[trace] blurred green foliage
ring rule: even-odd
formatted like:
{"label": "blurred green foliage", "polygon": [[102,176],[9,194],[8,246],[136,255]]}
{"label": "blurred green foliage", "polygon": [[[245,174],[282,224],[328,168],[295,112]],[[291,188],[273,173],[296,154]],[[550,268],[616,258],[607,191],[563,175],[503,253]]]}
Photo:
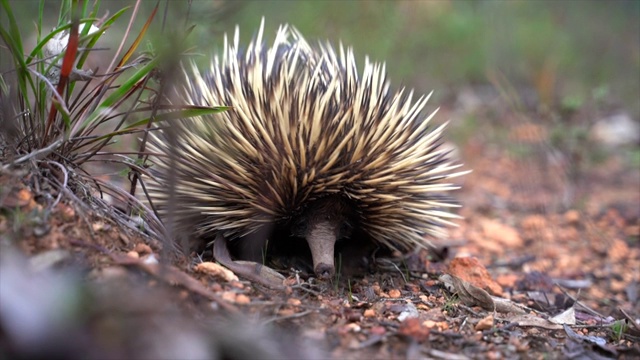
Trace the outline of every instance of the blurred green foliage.
{"label": "blurred green foliage", "polygon": [[[373,61],[386,61],[393,86],[409,86],[425,93],[435,88],[437,97],[447,97],[463,86],[487,83],[490,72],[501,72],[515,89],[533,89],[541,101],[556,105],[576,106],[580,99],[590,98],[594,90],[606,88],[615,106],[623,107],[637,119],[640,114],[640,1],[609,0],[605,1],[526,1],[508,0],[477,1],[459,0],[401,1],[216,1],[175,1],[161,2],[161,7],[169,6],[165,23],[171,26],[197,25],[192,38],[195,48],[204,55],[212,54],[222,43],[223,33],[230,33],[239,24],[242,41],[248,41],[255,33],[263,16],[266,20],[266,32],[269,40],[280,23],[289,23],[295,26],[311,41],[328,40],[335,44],[341,41],[347,46],[353,46],[361,61],[367,54]],[[28,17],[38,5],[37,1],[13,0],[14,6],[24,7],[22,25],[31,26],[33,20]],[[114,11],[126,5],[133,5],[134,1],[111,0],[101,3],[102,8]],[[143,16],[155,5],[155,1],[143,1]],[[47,6],[57,10],[58,1],[47,1]]]}

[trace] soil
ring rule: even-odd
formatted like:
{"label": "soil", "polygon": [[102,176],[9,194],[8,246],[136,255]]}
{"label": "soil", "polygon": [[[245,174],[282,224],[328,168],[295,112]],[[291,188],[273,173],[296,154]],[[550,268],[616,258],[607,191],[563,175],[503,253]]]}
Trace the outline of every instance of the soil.
{"label": "soil", "polygon": [[[550,123],[501,119],[491,122],[456,148],[458,155],[472,172],[464,178],[459,194],[462,219],[446,242],[438,243],[441,253],[418,251],[392,260],[377,259],[377,271],[360,277],[340,278],[325,282],[300,277],[288,270],[285,290],[271,290],[219,271],[217,266],[197,267],[197,263],[212,261],[201,254],[182,256],[162,247],[160,242],[124,227],[98,211],[83,207],[66,197],[51,209],[47,208],[43,189],[35,189],[35,176],[4,175],[0,178],[3,198],[1,218],[3,291],[9,291],[8,278],[14,274],[24,293],[14,292],[30,315],[59,311],[50,302],[74,292],[81,300],[63,300],[78,306],[67,310],[67,321],[32,321],[39,326],[37,335],[22,336],[7,307],[0,309],[0,352],[10,357],[62,354],[68,358],[312,358],[357,359],[435,358],[452,359],[479,358],[640,358],[640,171],[629,163],[621,152],[612,151],[599,163],[576,166],[576,157],[558,158],[547,146]],[[507,131],[508,145],[498,145],[486,134]],[[44,273],[64,274],[64,280],[40,281]],[[524,154],[508,146],[514,144],[532,151]],[[9,253],[7,243],[21,251]],[[41,263],[45,270],[33,270]]]}

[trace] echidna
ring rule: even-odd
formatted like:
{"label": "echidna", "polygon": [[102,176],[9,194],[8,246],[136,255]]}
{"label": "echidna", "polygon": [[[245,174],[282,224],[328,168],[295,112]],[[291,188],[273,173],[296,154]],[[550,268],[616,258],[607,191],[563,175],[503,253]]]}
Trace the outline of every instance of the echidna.
{"label": "echidna", "polygon": [[[151,191],[151,199],[163,215],[169,207],[167,185],[172,177],[176,183],[172,217],[175,231],[209,241],[219,237],[236,244],[257,247],[251,238],[257,236],[277,245],[280,237],[295,238],[298,243],[306,241],[310,250],[315,274],[322,279],[334,275],[334,248],[337,241],[365,241],[404,251],[429,244],[428,237],[443,237],[444,227],[456,216],[447,210],[458,205],[445,194],[459,187],[442,181],[464,174],[452,171],[460,166],[450,162],[440,144],[444,124],[433,129],[428,125],[435,112],[426,117],[421,113],[430,96],[422,96],[413,102],[413,92],[391,92],[385,76],[385,65],[366,61],[363,72],[359,74],[352,49],[341,46],[336,50],[329,44],[309,45],[298,31],[286,25],[281,26],[271,47],[263,46],[264,23],[246,49],[240,48],[237,28],[232,44],[225,40],[222,57],[215,57],[208,72],[202,73],[193,65],[185,73],[186,86],[178,91],[180,99],[196,105],[231,106],[230,110],[218,114],[172,123],[174,129],[155,132],[151,142],[151,152],[166,155],[153,158],[159,176]],[[167,131],[176,131],[177,140],[175,148],[168,144]],[[173,168],[168,159],[171,151],[178,157]]]}

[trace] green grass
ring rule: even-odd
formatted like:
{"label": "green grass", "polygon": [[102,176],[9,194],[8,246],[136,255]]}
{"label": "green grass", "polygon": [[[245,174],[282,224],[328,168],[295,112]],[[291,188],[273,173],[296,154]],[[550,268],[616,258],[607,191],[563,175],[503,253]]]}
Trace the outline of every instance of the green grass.
{"label": "green grass", "polygon": [[[278,24],[286,22],[295,25],[310,40],[329,40],[336,45],[341,40],[345,45],[353,46],[361,61],[366,54],[376,61],[386,61],[394,86],[407,85],[425,92],[435,89],[436,94],[468,84],[488,83],[488,72],[499,70],[515,85],[534,88],[542,98],[549,96],[554,100],[573,95],[584,96],[603,86],[610,87],[610,96],[623,100],[633,114],[640,115],[640,85],[637,81],[640,71],[640,2],[626,1],[556,1],[494,1],[365,2],[361,1],[322,2],[304,1],[247,1],[230,8],[215,9],[205,2],[194,3],[198,10],[193,19],[198,25],[198,47],[209,50],[222,43],[221,33],[231,32],[237,23],[240,27],[242,40],[247,41],[254,34],[262,17],[266,18],[266,34],[273,34]],[[546,89],[543,78],[553,81],[551,89]]]}
{"label": "green grass", "polygon": [[[166,23],[150,37],[148,31],[154,24],[159,7],[155,7],[145,18],[140,18],[141,1],[131,2],[128,7],[108,11],[100,7],[100,1],[80,0],[66,0],[61,2],[53,30],[44,21],[50,21],[48,2],[39,1],[36,12],[30,12],[28,21],[24,20],[23,3],[0,0],[1,16],[0,29],[2,69],[0,76],[0,96],[3,119],[2,136],[7,145],[1,164],[1,172],[10,174],[28,170],[38,182],[49,183],[58,194],[49,206],[57,204],[62,196],[75,201],[82,200],[88,192],[79,188],[92,188],[100,194],[108,193],[124,200],[130,213],[151,213],[140,209],[143,205],[133,197],[140,174],[147,169],[145,143],[148,132],[156,124],[223,111],[225,107],[206,107],[189,104],[171,103],[168,95],[177,80],[175,74],[180,74],[180,64],[189,57],[190,45],[188,39],[191,29],[182,22],[171,30]],[[130,188],[126,190],[94,175],[95,164],[130,177]],[[102,61],[104,68],[88,68],[90,55]],[[111,34],[122,30],[117,42],[102,40]],[[100,48],[105,43],[113,45],[111,52]],[[133,24],[142,24],[136,33],[128,26]],[[25,24],[36,25],[30,29],[25,29]],[[98,30],[91,33],[89,24]],[[121,142],[128,145],[113,145]]]}
{"label": "green grass", "polygon": [[[297,27],[310,41],[329,40],[335,45],[340,41],[355,48],[358,59],[363,62],[366,54],[376,61],[386,61],[393,86],[408,86],[421,92],[436,91],[434,100],[455,92],[461,85],[491,83],[490,74],[500,70],[516,88],[525,87],[534,89],[542,101],[549,101],[569,107],[579,106],[595,92],[607,88],[604,97],[618,101],[637,118],[640,114],[640,84],[637,80],[640,73],[640,2],[634,1],[510,1],[491,0],[487,1],[442,1],[389,2],[377,1],[266,1],[218,2],[196,1],[189,5],[183,2],[161,2],[167,6],[168,15],[178,23],[194,24],[193,43],[204,65],[209,55],[221,47],[224,32],[231,33],[237,24],[241,30],[241,42],[246,43],[256,32],[262,17],[266,19],[266,37],[271,40],[279,23],[289,23]],[[103,3],[114,11],[131,5],[133,1],[120,0]],[[33,14],[33,1],[13,1],[14,5],[30,9],[20,14]],[[24,31],[32,29],[33,19],[19,19],[18,24]],[[147,15],[156,3],[149,1],[141,4],[140,13]],[[117,26],[110,29],[111,38],[118,39],[125,26]],[[132,29],[139,29],[144,21],[137,21]],[[53,0],[43,5],[49,7]]]}
{"label": "green grass", "polygon": [[623,335],[627,332],[628,328],[628,325],[627,325],[625,320],[617,320],[610,326],[611,334],[610,333],[611,337],[614,341],[620,341],[623,337]]}

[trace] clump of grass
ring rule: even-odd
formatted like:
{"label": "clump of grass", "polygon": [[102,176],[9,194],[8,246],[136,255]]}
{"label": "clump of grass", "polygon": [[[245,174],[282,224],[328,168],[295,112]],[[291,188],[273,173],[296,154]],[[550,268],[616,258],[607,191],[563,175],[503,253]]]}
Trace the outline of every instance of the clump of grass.
{"label": "clump of grass", "polygon": [[[25,50],[25,40],[8,0],[0,0],[0,5],[7,20],[0,23],[0,36],[10,54],[13,70],[0,74],[0,97],[1,103],[0,144],[3,148],[0,169],[0,175],[28,171],[29,187],[39,192],[47,207],[54,207],[65,195],[85,207],[91,200],[103,209],[112,208],[102,200],[107,193],[125,205],[127,216],[143,210],[153,229],[160,221],[135,198],[140,173],[146,172],[146,136],[158,123],[221,111],[223,107],[204,107],[173,103],[168,95],[175,81],[171,76],[190,50],[183,45],[191,29],[171,33],[155,44],[145,38],[158,11],[158,2],[138,34],[133,34],[131,28],[138,19],[139,0],[131,7],[100,17],[99,1],[79,0],[62,0],[56,27],[49,33],[43,31],[44,1],[40,2],[36,23],[36,46],[31,50]],[[124,34],[106,69],[85,69],[90,53],[103,54],[96,45],[109,28],[126,27]],[[130,185],[127,190],[93,174],[96,165],[120,168],[120,173],[129,175]],[[138,148],[113,147],[128,138],[131,142],[141,138]],[[146,40],[151,51],[139,51],[140,45]]]}
{"label": "clump of grass", "polygon": [[610,327],[611,332],[610,337],[615,341],[620,341],[623,337],[627,331],[629,327],[626,322],[625,320],[616,320]]}

